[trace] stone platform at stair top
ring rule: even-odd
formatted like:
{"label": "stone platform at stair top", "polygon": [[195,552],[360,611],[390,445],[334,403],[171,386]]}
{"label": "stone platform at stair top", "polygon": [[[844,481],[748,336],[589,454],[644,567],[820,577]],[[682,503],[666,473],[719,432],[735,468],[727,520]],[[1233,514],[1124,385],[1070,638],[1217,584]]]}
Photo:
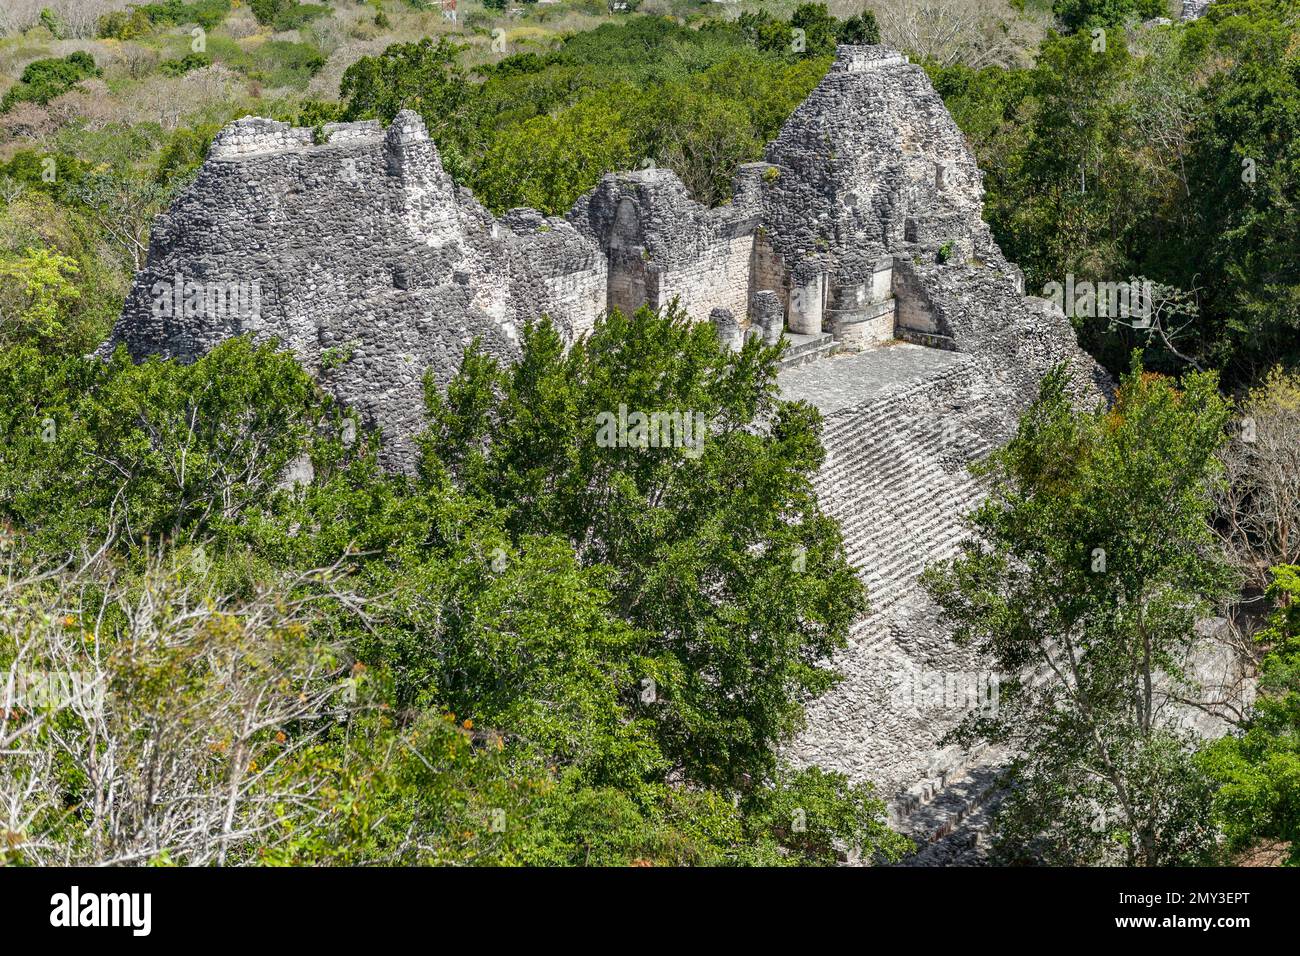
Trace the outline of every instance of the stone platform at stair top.
{"label": "stone platform at stair top", "polygon": [[[852,353],[840,353],[823,359],[815,365],[806,365],[781,371],[778,378],[784,400],[805,400],[815,406],[826,416],[868,401],[893,388],[928,379],[938,372],[971,362],[972,358],[965,354],[899,342],[895,344]],[[796,337],[786,336],[793,342]]]}

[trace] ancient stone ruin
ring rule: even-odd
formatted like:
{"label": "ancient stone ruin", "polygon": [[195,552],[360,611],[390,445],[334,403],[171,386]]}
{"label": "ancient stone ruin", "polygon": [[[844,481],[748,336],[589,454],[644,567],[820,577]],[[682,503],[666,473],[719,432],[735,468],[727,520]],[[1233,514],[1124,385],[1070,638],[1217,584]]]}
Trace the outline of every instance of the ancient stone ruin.
{"label": "ancient stone ruin", "polygon": [[739,168],[731,202],[715,209],[696,204],[675,174],[665,168],[608,174],[561,219],[518,208],[497,219],[447,175],[418,115],[403,111],[387,130],[374,122],[326,125],[321,133],[248,117],[222,130],[196,180],[155,224],[148,258],[106,348],[192,359],[228,336],[244,333],[280,339],[331,393],[381,430],[393,465],[410,465],[412,437],[422,425],[422,375],[448,380],[473,337],[503,359],[517,355],[519,330],[526,321],[549,314],[570,338],[586,333],[604,310],[680,305],[734,346],[746,335],[789,339],[780,384],[785,397],[809,400],[823,411],[828,459],[817,481],[823,508],[843,524],[849,558],[868,584],[872,608],[837,661],[847,680],[810,706],[810,729],[788,749],[791,760],[837,769],[880,786],[906,829],[926,840],[945,834],[984,797],[984,775],[1000,755],[949,753],[936,744],[965,708],[916,693],[930,674],[988,689],[984,664],[952,646],[915,581],[927,563],[952,554],[961,538],[960,518],[981,496],[965,465],[1007,438],[1048,368],[1067,362],[1081,402],[1098,398],[1106,377],[1077,346],[1067,318],[1044,300],[1025,296],[1020,272],[1002,256],[982,218],[982,176],[965,141],[922,69],[882,46],[847,46],[759,161]]}
{"label": "ancient stone ruin", "polygon": [[[339,397],[380,428],[398,461],[409,455],[408,437],[419,427],[421,374],[430,367],[442,381],[454,372],[464,346],[476,336],[503,359],[515,354],[521,324],[547,313],[572,337],[587,332],[604,309],[667,306],[674,298],[694,317],[714,320],[732,340],[752,329],[772,337],[784,326],[791,362],[840,347],[863,349],[898,340],[988,357],[989,372],[1027,398],[1044,368],[1062,358],[1087,366],[1064,320],[1022,296],[1020,273],[1002,257],[981,218],[981,175],[960,133],[921,69],[883,47],[841,47],[832,69],[767,150],[767,161],[740,167],[731,203],[712,209],[694,202],[677,176],[666,168],[609,174],[562,219],[518,208],[497,219],[447,175],[418,115],[403,111],[386,131],[376,122],[325,125],[319,144],[311,131],[256,117],[237,121],[220,132],[197,179],[155,223],[149,254],[107,348],[123,342],[133,354],[193,358],[228,336],[243,333],[280,338]],[[255,287],[255,308],[221,308],[220,289]]]}

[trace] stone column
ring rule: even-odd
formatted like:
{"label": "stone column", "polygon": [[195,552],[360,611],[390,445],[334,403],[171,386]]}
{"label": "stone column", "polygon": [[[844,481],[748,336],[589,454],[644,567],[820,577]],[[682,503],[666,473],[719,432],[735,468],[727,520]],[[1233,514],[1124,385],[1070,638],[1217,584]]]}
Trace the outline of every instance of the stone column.
{"label": "stone column", "polygon": [[732,351],[738,351],[742,344],[741,328],[730,310],[723,308],[714,308],[710,314],[710,322],[714,327],[720,342],[723,347]]}
{"label": "stone column", "polygon": [[782,336],[784,324],[782,303],[778,294],[771,290],[763,290],[756,293],[752,326],[767,345],[776,345]]}
{"label": "stone column", "polygon": [[811,335],[821,334],[824,307],[823,294],[823,274],[815,261],[800,262],[791,272],[791,287],[788,323],[791,333]]}

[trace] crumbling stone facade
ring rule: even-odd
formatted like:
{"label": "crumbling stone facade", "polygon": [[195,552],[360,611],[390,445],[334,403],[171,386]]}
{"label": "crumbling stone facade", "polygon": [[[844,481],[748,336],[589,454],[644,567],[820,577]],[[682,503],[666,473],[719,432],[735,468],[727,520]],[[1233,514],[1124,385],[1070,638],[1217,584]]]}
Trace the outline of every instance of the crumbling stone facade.
{"label": "crumbling stone facade", "polygon": [[[381,429],[394,466],[407,466],[422,413],[421,375],[446,382],[472,338],[503,359],[516,355],[521,324],[548,314],[570,338],[584,334],[607,309],[664,308],[674,300],[735,348],[749,335],[788,340],[781,389],[823,411],[828,459],[817,480],[822,505],[844,528],[848,557],[869,585],[872,613],[854,627],[851,646],[835,661],[846,681],[810,707],[810,729],[787,750],[792,761],[837,769],[881,787],[907,829],[928,840],[981,800],[980,787],[951,788],[952,781],[978,780],[1001,756],[949,752],[937,742],[960,719],[962,708],[907,707],[898,690],[918,672],[979,674],[982,663],[952,646],[915,581],[927,564],[952,554],[962,536],[961,517],[982,495],[965,466],[1008,437],[1049,367],[1068,364],[1080,402],[1099,399],[1106,377],[1078,347],[1065,315],[1042,300],[1024,297],[1022,275],[1002,255],[982,218],[982,176],[966,143],[922,69],[886,47],[843,47],[823,81],[791,116],[760,162],[740,167],[731,203],[711,209],[694,202],[675,173],[662,169],[610,173],[562,218],[518,208],[498,219],[448,177],[419,117],[404,111],[387,130],[375,123],[327,124],[321,136],[263,119],[242,119],[221,132],[197,178],[155,225],[149,256],[106,349],[123,343],[137,358],[153,352],[188,360],[235,333],[278,338],[340,399]],[[257,309],[208,309],[207,288],[237,282],[257,284]],[[960,806],[935,815],[945,793]]]}

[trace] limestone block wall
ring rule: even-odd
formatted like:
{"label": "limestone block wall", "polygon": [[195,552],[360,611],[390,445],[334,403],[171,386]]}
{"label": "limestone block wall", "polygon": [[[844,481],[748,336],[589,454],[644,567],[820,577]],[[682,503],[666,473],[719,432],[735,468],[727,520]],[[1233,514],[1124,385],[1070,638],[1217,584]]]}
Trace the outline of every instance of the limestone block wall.
{"label": "limestone block wall", "polygon": [[731,237],[721,236],[702,244],[698,258],[677,268],[668,268],[661,273],[655,307],[665,306],[675,298],[691,317],[707,316],[713,307],[726,308],[735,314],[746,315],[749,305],[753,235]]}
{"label": "limestone block wall", "polygon": [[596,320],[606,309],[609,280],[607,259],[567,221],[558,217],[545,217],[536,210],[521,208],[509,211],[499,223],[492,225],[498,236],[507,230],[512,240],[508,245],[512,258],[508,271],[512,283],[510,300],[519,311],[519,319],[525,322],[547,315],[574,337],[590,332]]}
{"label": "limestone block wall", "polygon": [[893,293],[893,258],[888,256],[875,263],[872,272],[859,282],[835,284],[831,283],[824,323],[842,345],[858,349],[872,347],[887,342],[896,336],[897,306]]}
{"label": "limestone block wall", "polygon": [[687,313],[698,320],[706,320],[713,308],[722,308],[742,317],[747,314],[751,295],[754,234],[758,221],[757,199],[752,189],[738,187],[736,201],[713,210],[694,202],[677,176],[669,170],[653,169],[607,175],[593,192],[581,198],[567,218],[608,257],[609,283],[608,306],[627,312],[644,305],[662,309],[675,299]]}
{"label": "limestone block wall", "polygon": [[304,128],[293,128],[283,123],[256,117],[246,117],[231,124],[220,131],[214,139],[208,154],[211,159],[224,159],[244,155],[307,147],[313,143],[312,131]]}
{"label": "limestone block wall", "polygon": [[950,332],[940,325],[925,295],[925,291],[914,264],[903,260],[892,272],[892,284],[896,303],[896,328],[903,334],[914,332],[951,338]]}

